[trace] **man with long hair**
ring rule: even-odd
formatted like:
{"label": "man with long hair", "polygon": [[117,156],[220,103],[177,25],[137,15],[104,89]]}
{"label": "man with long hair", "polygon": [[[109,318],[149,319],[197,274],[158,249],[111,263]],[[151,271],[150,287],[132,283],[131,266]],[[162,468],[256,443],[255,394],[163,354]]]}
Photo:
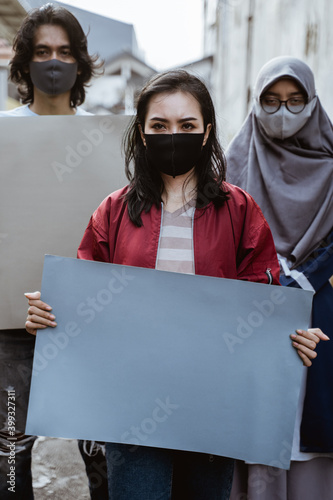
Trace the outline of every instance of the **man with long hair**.
{"label": "man with long hair", "polygon": [[87,86],[92,77],[97,74],[103,63],[98,62],[98,57],[89,55],[87,47],[87,38],[78,20],[67,9],[47,4],[40,8],[31,10],[23,21],[17,33],[13,43],[14,55],[10,63],[10,79],[18,86],[18,90],[23,106],[5,113],[5,116],[59,115],[86,114],[79,107],[84,101]]}
{"label": "man with long hair", "polygon": [[[18,91],[23,105],[11,111],[0,112],[0,116],[14,116],[21,117],[47,115],[89,115],[79,106],[85,101],[86,87],[93,76],[97,74],[102,65],[97,56],[89,56],[86,36],[77,18],[66,9],[48,3],[40,8],[34,9],[28,13],[17,33],[13,43],[14,55],[10,63],[10,78],[18,87]],[[10,471],[11,449],[7,446],[10,442],[7,400],[15,392],[16,423],[15,428],[15,498],[33,499],[31,467],[31,452],[36,436],[28,436],[24,435],[34,349],[34,338],[23,329],[0,330],[0,379],[2,394],[0,401],[0,499],[12,498],[13,490],[9,490],[8,475]],[[105,456],[102,448],[96,443],[79,441],[79,448],[85,464],[92,499],[108,499]]]}

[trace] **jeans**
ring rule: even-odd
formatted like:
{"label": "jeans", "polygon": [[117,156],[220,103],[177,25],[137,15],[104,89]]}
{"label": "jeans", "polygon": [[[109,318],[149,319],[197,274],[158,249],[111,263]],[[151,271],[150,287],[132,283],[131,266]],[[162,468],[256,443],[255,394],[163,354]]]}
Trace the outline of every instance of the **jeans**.
{"label": "jeans", "polygon": [[234,463],[233,459],[205,454],[121,444],[107,443],[106,448],[109,488],[109,500],[228,500],[230,495]]}

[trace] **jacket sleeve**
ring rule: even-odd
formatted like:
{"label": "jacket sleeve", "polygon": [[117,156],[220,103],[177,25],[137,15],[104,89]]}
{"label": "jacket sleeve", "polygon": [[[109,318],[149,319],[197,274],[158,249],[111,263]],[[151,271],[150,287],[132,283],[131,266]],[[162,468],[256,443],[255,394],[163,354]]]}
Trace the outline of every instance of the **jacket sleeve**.
{"label": "jacket sleeve", "polygon": [[[320,290],[328,284],[329,280],[333,275],[333,230],[331,230],[327,237],[321,242],[319,246],[307,259],[304,263],[292,269],[304,275],[317,293]],[[286,286],[301,287],[293,277],[292,275],[283,275],[281,278],[281,283]]]}
{"label": "jacket sleeve", "polygon": [[77,252],[77,258],[81,259],[105,262],[111,262],[110,254],[109,233],[111,199],[109,197],[104,200],[91,217],[88,225],[85,231]]}
{"label": "jacket sleeve", "polygon": [[273,238],[268,224],[259,207],[249,194],[241,190],[240,194],[241,198],[241,202],[238,208],[239,213],[236,222],[235,236],[237,247],[237,273],[238,279],[273,284],[279,284],[279,276],[280,270]]}

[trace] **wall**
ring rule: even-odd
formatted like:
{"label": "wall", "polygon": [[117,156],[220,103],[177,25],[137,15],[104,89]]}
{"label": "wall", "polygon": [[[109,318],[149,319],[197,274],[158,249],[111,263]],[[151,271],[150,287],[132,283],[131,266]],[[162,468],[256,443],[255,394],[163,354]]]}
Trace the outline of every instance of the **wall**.
{"label": "wall", "polygon": [[214,95],[224,144],[228,143],[234,134],[240,127],[251,105],[252,91],[256,76],[261,67],[271,58],[281,55],[292,55],[306,61],[314,72],[318,94],[328,114],[333,118],[333,98],[331,90],[333,79],[333,35],[330,27],[333,21],[333,2],[328,0],[257,0],[205,0],[205,31],[205,55],[214,53],[213,79]]}

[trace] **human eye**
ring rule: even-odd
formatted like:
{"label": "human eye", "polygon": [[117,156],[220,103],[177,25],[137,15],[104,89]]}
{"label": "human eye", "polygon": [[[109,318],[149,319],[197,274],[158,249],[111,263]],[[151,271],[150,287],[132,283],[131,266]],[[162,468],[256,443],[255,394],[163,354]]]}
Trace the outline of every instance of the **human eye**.
{"label": "human eye", "polygon": [[280,105],[280,100],[272,96],[266,95],[268,96],[263,96],[261,100],[261,105],[265,112],[269,113],[270,114],[274,113],[279,109]]}
{"label": "human eye", "polygon": [[265,96],[263,99],[263,101],[266,105],[271,106],[275,106],[280,103],[279,102],[278,99],[275,98],[270,96]]}
{"label": "human eye", "polygon": [[187,122],[182,125],[183,130],[187,131],[191,131],[191,130],[195,129],[195,128],[194,124],[190,122]]}
{"label": "human eye", "polygon": [[43,48],[40,48],[35,50],[35,55],[41,57],[42,57],[48,54],[47,49]]}
{"label": "human eye", "polygon": [[305,103],[305,100],[303,96],[296,96],[291,98],[287,101],[293,106],[297,106]]}
{"label": "human eye", "polygon": [[71,51],[68,49],[63,49],[61,52],[62,55],[66,57],[71,57],[72,55]]}
{"label": "human eye", "polygon": [[161,123],[156,122],[156,123],[153,124],[151,128],[156,131],[160,131],[165,130],[165,125]]}

